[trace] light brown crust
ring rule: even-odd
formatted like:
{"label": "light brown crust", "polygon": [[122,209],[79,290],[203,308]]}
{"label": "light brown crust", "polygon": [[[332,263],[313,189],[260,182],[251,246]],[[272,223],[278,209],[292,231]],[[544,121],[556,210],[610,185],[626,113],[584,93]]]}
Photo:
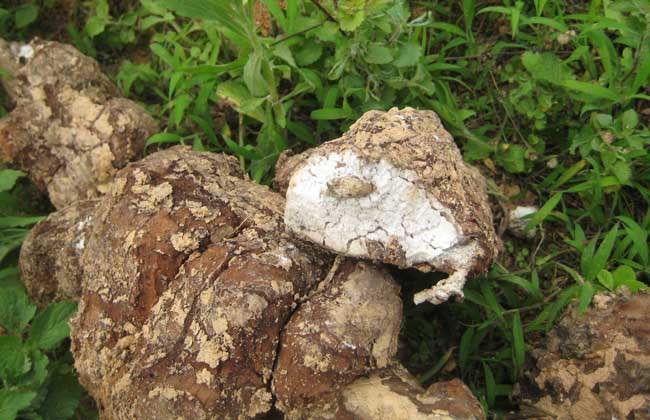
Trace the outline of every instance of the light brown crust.
{"label": "light brown crust", "polygon": [[[79,200],[97,197],[105,192],[117,170],[130,161],[141,157],[146,139],[158,130],[157,123],[137,104],[121,97],[119,90],[101,71],[96,61],[83,55],[71,46],[54,42],[35,41],[28,45],[34,52],[25,65],[13,64],[14,75],[4,80],[16,105],[9,115],[0,120],[0,159],[3,163],[26,171],[37,186],[48,193],[53,204],[59,209]],[[12,54],[6,45],[0,45],[0,60],[6,61]]]}

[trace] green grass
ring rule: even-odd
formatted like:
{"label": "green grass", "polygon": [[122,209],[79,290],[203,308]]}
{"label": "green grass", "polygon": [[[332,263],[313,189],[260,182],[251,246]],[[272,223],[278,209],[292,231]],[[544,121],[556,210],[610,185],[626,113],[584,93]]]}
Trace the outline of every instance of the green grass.
{"label": "green grass", "polygon": [[[254,180],[269,184],[278,154],[289,148],[299,151],[336,137],[366,110],[410,106],[436,110],[463,150],[465,158],[479,167],[490,179],[490,193],[498,215],[509,206],[531,199],[542,208],[528,222],[538,233],[534,240],[524,241],[505,235],[503,256],[484,279],[475,279],[467,286],[465,302],[434,306],[407,307],[403,336],[407,344],[405,362],[426,384],[453,376],[463,377],[493,415],[511,408],[509,394],[525,368],[528,352],[556,321],[568,303],[577,299],[584,310],[595,292],[626,286],[634,291],[649,284],[650,178],[650,91],[650,4],[640,0],[575,2],[555,1],[435,1],[339,0],[335,9],[333,1],[264,0],[273,20],[268,34],[261,35],[254,17],[253,2],[209,0],[148,0],[138,3],[95,1],[75,12],[67,31],[69,41],[104,64],[126,95],[143,103],[163,123],[164,131],[148,139],[148,148],[182,142],[198,149],[235,154]],[[37,32],[53,1],[0,9],[0,35],[23,40]],[[15,264],[15,249],[28,223],[9,227],[0,220],[6,268]],[[405,302],[413,292],[430,284],[433,277],[402,272]],[[17,203],[10,185],[0,201]],[[22,215],[19,205],[13,205],[3,216]],[[39,406],[29,402],[20,414],[37,411]],[[15,389],[5,379],[0,392]],[[66,358],[51,357],[65,366]]]}

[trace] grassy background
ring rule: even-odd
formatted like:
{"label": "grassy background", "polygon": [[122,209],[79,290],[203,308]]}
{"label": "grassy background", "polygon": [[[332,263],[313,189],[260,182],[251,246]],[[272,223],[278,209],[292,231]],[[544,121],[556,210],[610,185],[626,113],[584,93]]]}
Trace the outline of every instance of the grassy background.
{"label": "grassy background", "polygon": [[[487,176],[497,224],[506,244],[503,254],[484,279],[475,279],[467,286],[465,302],[406,308],[401,358],[424,384],[458,375],[467,382],[490,413],[497,415],[514,407],[513,386],[522,376],[528,353],[573,299],[586,309],[594,293],[625,286],[634,291],[649,284],[650,130],[650,3],[641,0],[545,1],[472,1],[306,0],[222,1],[218,0],[66,1],[47,0],[30,3],[14,2],[0,8],[0,37],[24,41],[35,35],[70,42],[85,53],[97,58],[127,96],[143,103],[165,128],[148,140],[148,148],[184,142],[198,149],[235,154],[256,182],[270,183],[276,158],[284,149],[299,151],[338,136],[366,110],[410,106],[436,110],[466,156]],[[16,280],[16,248],[36,215],[50,211],[46,204],[33,205],[38,194],[16,172],[0,172],[0,253],[5,271],[0,272],[0,302],[23,298],[26,306],[0,316],[0,323],[10,334],[0,338],[0,347],[12,345],[26,356],[22,368],[11,372],[0,350],[0,418],[18,413],[24,418],[63,418],[90,415],[85,405],[77,406],[81,393],[72,374],[66,345],[42,348],[34,344],[35,314]],[[541,208],[528,222],[536,237],[522,241],[505,232],[508,210],[518,204],[536,204]],[[438,278],[434,275],[400,272],[405,300]],[[26,319],[18,329],[6,328],[9,317]],[[53,320],[46,328],[62,328],[66,328]],[[54,400],[61,402],[62,409],[47,404]]]}

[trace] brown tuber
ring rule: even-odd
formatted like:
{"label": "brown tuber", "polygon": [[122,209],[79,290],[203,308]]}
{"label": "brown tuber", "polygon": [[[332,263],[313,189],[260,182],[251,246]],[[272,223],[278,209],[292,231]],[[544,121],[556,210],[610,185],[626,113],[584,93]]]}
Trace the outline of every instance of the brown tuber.
{"label": "brown tuber", "polygon": [[423,271],[438,270],[448,272],[451,276],[430,289],[415,295],[416,304],[426,301],[436,304],[443,302],[453,295],[461,296],[466,275],[484,272],[496,256],[499,243],[492,224],[492,216],[487,198],[485,181],[478,170],[466,164],[452,137],[444,128],[435,112],[393,108],[389,112],[369,111],[351,127],[343,136],[296,156],[284,157],[278,163],[276,186],[286,194],[285,222],[288,228],[301,237],[340,254],[390,263],[403,268],[414,267]]}
{"label": "brown tuber", "polygon": [[285,418],[296,419],[322,420],[329,419],[351,419],[374,420],[384,419],[407,420],[484,420],[485,416],[479,403],[468,388],[458,379],[434,384],[425,391],[413,377],[401,366],[397,365],[388,368],[375,371],[367,377],[359,379],[338,392],[333,398],[324,399],[303,410],[290,412]]}
{"label": "brown tuber", "polygon": [[43,307],[53,302],[65,299],[71,299],[78,300],[81,292],[82,272],[79,259],[85,247],[88,233],[92,225],[92,215],[98,200],[82,200],[59,211],[52,213],[32,229],[22,244],[19,262],[21,273],[21,277],[29,294],[38,305]]}
{"label": "brown tuber", "polygon": [[79,200],[97,197],[106,191],[117,170],[133,160],[141,157],[146,138],[158,130],[157,125],[144,109],[132,101],[121,97],[119,90],[101,71],[98,64],[92,59],[83,55],[71,46],[53,42],[34,40],[29,44],[19,46],[0,41],[0,65],[13,73],[3,78],[3,85],[16,105],[12,112],[0,120],[0,162],[25,171],[37,186],[48,193],[51,201],[59,209]]}
{"label": "brown tuber", "polygon": [[559,323],[548,335],[544,345],[532,351],[536,366],[527,373],[528,380],[522,384],[521,391],[523,401],[531,415],[542,418],[586,420],[599,419],[650,419],[650,311],[650,293],[642,292],[631,296],[627,293],[598,293],[593,299],[593,307],[580,315],[577,303],[565,314]]}
{"label": "brown tuber", "polygon": [[289,413],[303,410],[310,405],[332,395],[343,386],[375,369],[388,367],[396,354],[402,315],[402,304],[399,294],[399,287],[387,272],[366,263],[345,260],[340,266],[334,265],[331,274],[331,281],[328,277],[320,284],[317,293],[299,307],[283,330],[280,351],[273,377],[273,388],[278,401],[277,406],[283,411]]}

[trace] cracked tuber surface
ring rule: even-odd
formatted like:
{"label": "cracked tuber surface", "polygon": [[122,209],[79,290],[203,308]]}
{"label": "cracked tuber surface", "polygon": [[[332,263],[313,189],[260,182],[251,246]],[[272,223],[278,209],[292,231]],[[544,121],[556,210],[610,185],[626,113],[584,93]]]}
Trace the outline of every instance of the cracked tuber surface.
{"label": "cracked tuber surface", "polygon": [[36,39],[27,45],[18,46],[0,42],[0,66],[9,69],[13,74],[2,79],[3,83],[15,105],[11,113],[0,120],[0,162],[25,171],[36,185],[48,194],[53,204],[60,209],[82,199],[94,198],[106,192],[117,170],[131,161],[141,157],[146,139],[158,130],[157,125],[141,106],[122,97],[118,88],[102,73],[98,63],[68,45]]}
{"label": "cracked tuber surface", "polygon": [[650,419],[650,311],[650,293],[643,292],[630,296],[629,292],[596,294],[592,306],[585,314],[579,314],[577,303],[565,314],[559,324],[549,333],[543,346],[533,350],[534,365],[521,387],[522,400],[528,406],[527,411],[539,418],[572,419]]}
{"label": "cracked tuber surface", "polygon": [[299,307],[283,330],[279,355],[273,377],[273,389],[278,401],[277,406],[286,413],[302,411],[309,406],[331,396],[342,387],[377,368],[386,368],[396,355],[402,316],[402,304],[399,292],[400,288],[387,272],[370,264],[347,259],[339,267],[335,265],[332,279],[321,282],[316,293]]}

